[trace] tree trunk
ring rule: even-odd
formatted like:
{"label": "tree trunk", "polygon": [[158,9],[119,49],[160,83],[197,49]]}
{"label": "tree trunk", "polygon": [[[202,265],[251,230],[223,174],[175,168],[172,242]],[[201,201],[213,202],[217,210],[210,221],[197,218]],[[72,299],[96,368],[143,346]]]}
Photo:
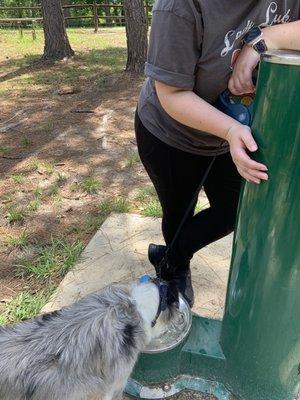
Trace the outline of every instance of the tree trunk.
{"label": "tree trunk", "polygon": [[43,59],[46,60],[61,60],[67,58],[69,58],[74,55],[74,52],[70,46],[66,31],[64,17],[61,2],[60,0],[42,0],[41,2],[43,18],[43,26],[45,39],[45,43]]}
{"label": "tree trunk", "polygon": [[128,57],[127,60],[126,71],[137,72],[143,72],[146,59],[147,55],[148,41],[147,32],[147,24],[143,0],[123,0],[126,26],[127,44]]}

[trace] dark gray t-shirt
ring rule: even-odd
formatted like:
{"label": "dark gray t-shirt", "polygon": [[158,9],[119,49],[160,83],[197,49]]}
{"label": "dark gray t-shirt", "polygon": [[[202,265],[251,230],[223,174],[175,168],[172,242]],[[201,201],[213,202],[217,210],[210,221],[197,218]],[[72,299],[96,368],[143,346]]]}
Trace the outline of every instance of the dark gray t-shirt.
{"label": "dark gray t-shirt", "polygon": [[233,61],[242,47],[242,37],[255,25],[266,26],[298,20],[300,16],[300,0],[278,0],[274,1],[246,0],[157,0],[153,8],[153,15],[148,56],[145,71],[147,78],[144,84],[139,98],[138,113],[141,120],[149,131],[164,142],[174,147],[191,153],[204,155],[221,154],[229,151],[226,141],[221,148],[222,140],[216,136],[190,128],[178,122],[168,115],[161,106],[156,93],[154,82],[156,80],[175,87],[191,89],[205,100],[211,103],[226,89],[231,72],[231,66]]}

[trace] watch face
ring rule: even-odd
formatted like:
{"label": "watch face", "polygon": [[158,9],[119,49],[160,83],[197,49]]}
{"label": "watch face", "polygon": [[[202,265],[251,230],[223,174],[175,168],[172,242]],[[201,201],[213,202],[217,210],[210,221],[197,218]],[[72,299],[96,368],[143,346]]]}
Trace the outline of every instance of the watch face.
{"label": "watch face", "polygon": [[251,44],[253,42],[262,35],[262,31],[261,28],[257,27],[253,27],[244,37],[244,41],[248,44]]}
{"label": "watch face", "polygon": [[263,40],[258,41],[254,46],[253,46],[258,53],[261,54],[267,51],[267,47],[265,41]]}

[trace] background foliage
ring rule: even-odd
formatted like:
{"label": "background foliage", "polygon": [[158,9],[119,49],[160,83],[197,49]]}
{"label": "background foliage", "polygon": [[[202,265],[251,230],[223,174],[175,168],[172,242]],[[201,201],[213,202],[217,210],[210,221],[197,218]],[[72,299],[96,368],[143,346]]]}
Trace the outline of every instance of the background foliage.
{"label": "background foliage", "polygon": [[[0,18],[37,18],[42,16],[39,10],[0,10]],[[40,6],[40,0],[0,0],[0,7],[14,7],[18,6],[27,7]],[[92,8],[78,9],[74,9],[70,8],[72,9],[65,10],[65,15],[70,17],[79,16],[92,16]],[[122,16],[122,8],[107,7],[99,8],[99,16],[109,15],[118,17]],[[92,24],[92,20],[83,20],[68,21],[68,26],[89,26]],[[93,0],[62,0],[63,5],[82,4],[93,4]],[[104,4],[121,5],[123,0],[97,0],[97,4]],[[154,3],[154,0],[147,0],[150,6]]]}

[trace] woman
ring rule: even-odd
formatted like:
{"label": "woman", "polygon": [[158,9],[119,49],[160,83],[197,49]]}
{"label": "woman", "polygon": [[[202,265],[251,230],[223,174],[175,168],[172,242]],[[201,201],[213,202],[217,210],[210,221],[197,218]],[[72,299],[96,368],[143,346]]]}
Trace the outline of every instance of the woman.
{"label": "woman", "polygon": [[[257,151],[257,146],[251,134],[251,129],[219,111],[212,105],[227,86],[235,94],[254,92],[252,73],[259,61],[261,53],[269,49],[283,48],[300,49],[300,0],[257,1],[193,0],[157,0],[154,6],[149,51],[145,71],[147,78],[141,91],[135,123],[136,135],[140,157],[157,191],[163,212],[162,230],[166,245],[170,244],[201,180],[213,157],[218,155],[203,187],[211,207],[195,215],[191,212],[161,271],[163,279],[175,281],[179,289],[192,307],[193,291],[191,282],[190,261],[196,251],[233,231],[242,176],[250,182],[257,184],[268,179],[267,167],[252,160],[247,153]],[[166,250],[166,246],[150,245],[149,258],[157,270]]]}

